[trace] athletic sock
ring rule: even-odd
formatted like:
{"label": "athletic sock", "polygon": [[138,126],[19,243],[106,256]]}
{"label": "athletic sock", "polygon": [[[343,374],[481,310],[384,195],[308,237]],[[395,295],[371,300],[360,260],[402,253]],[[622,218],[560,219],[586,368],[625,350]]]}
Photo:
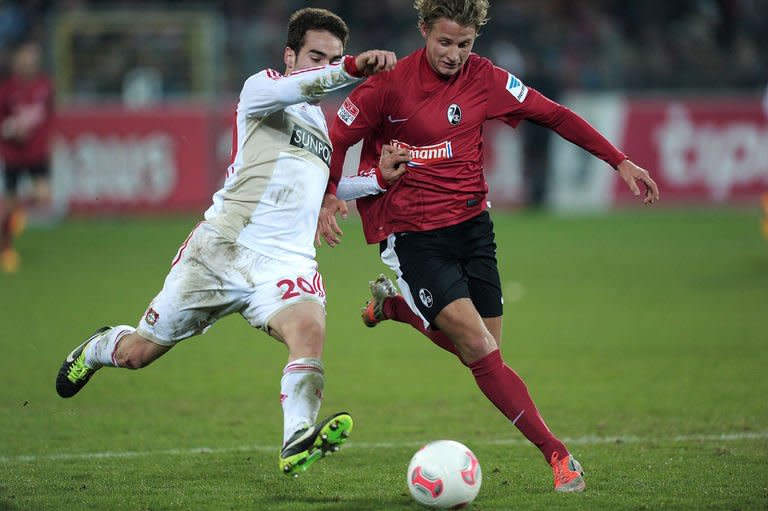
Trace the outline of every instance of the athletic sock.
{"label": "athletic sock", "polygon": [[283,444],[296,432],[315,423],[321,403],[324,384],[324,373],[322,361],[315,358],[301,358],[288,363],[284,368],[281,383],[281,400],[284,416],[284,431]]}
{"label": "athletic sock", "polygon": [[530,441],[539,448],[548,464],[553,453],[558,452],[561,459],[569,455],[568,451],[564,444],[553,435],[541,417],[527,390],[525,383],[516,373],[503,362],[498,349],[469,365],[479,387],[486,396],[523,434]]}
{"label": "athletic sock", "polygon": [[415,313],[401,295],[388,297],[384,300],[382,309],[385,317],[392,320],[409,324],[431,340],[435,344],[441,348],[455,355],[461,360],[459,353],[451,339],[442,331],[425,328],[423,319]]}
{"label": "athletic sock", "polygon": [[85,365],[93,369],[98,369],[102,367],[119,367],[114,358],[115,352],[118,344],[125,335],[135,332],[135,328],[127,325],[118,325],[106,331],[87,345],[84,351],[85,355]]}

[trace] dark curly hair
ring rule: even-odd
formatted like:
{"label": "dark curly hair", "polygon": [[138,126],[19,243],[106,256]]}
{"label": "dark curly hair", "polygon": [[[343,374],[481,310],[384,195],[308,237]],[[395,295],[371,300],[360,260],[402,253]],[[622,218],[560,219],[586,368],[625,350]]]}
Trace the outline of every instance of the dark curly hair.
{"label": "dark curly hair", "polygon": [[293,13],[289,19],[286,47],[289,47],[298,54],[305,43],[305,35],[308,30],[324,30],[329,32],[340,39],[345,48],[350,34],[347,25],[339,16],[328,10],[317,8],[303,8]]}

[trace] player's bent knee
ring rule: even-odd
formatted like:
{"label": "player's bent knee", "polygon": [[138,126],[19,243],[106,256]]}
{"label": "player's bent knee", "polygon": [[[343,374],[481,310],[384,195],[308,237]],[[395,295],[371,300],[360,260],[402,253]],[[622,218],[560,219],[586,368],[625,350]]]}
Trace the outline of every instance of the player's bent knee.
{"label": "player's bent knee", "polygon": [[499,349],[496,346],[487,342],[480,342],[476,343],[471,343],[461,344],[457,343],[457,349],[461,355],[461,358],[465,365],[471,364],[481,359],[497,349]]}
{"label": "player's bent knee", "polygon": [[290,339],[286,340],[289,345],[301,345],[311,349],[321,349],[325,338],[325,328],[323,324],[308,318],[307,320],[299,321],[291,331]]}
{"label": "player's bent knee", "polygon": [[284,341],[293,356],[319,358],[322,352],[325,336],[325,328],[323,324],[311,318],[303,318],[292,323],[289,328],[285,329]]}
{"label": "player's bent knee", "polygon": [[303,336],[311,343],[322,343],[325,336],[325,328],[324,324],[313,319],[310,319],[301,323],[300,330]]}

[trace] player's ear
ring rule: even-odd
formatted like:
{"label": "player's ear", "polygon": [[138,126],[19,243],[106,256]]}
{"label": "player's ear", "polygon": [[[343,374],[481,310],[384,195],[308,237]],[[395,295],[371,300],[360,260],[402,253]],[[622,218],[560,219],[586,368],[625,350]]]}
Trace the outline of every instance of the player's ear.
{"label": "player's ear", "polygon": [[429,32],[429,28],[425,22],[420,20],[419,24],[419,28],[422,35],[426,40],[427,37]]}
{"label": "player's ear", "polygon": [[291,73],[294,69],[296,64],[296,54],[294,50],[290,47],[286,47],[284,51],[284,61],[286,68],[286,75]]}

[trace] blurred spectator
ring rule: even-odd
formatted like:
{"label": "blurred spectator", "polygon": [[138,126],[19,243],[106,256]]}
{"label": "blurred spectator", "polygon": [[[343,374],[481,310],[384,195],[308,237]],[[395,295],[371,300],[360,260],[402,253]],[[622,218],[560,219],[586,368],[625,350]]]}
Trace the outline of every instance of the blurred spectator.
{"label": "blurred spectator", "polygon": [[[50,45],[63,41],[53,36],[56,20],[75,12],[78,20],[86,19],[82,14],[122,10],[127,19],[113,26],[90,27],[73,35],[68,47],[48,48],[57,57],[57,75],[70,77],[59,93],[64,101],[87,100],[118,101],[125,97],[140,105],[141,101],[201,98],[233,100],[243,80],[257,69],[281,67],[271,56],[282,55],[284,22],[290,12],[303,6],[323,6],[344,14],[354,34],[347,48],[350,54],[368,47],[390,48],[402,55],[423,44],[414,28],[412,0],[378,0],[369,3],[356,0],[233,0],[188,2],[180,0],[29,0],[22,2],[0,0],[0,54],[23,34],[41,34]],[[628,92],[679,89],[702,91],[729,89],[759,95],[768,77],[768,0],[654,0],[640,1],[592,0],[492,0],[490,14],[494,22],[485,27],[475,46],[479,54],[486,54],[531,86],[556,99],[564,91],[623,90]],[[545,194],[549,131],[527,125],[523,128],[527,203],[538,205]],[[203,13],[212,31],[204,34],[180,13]],[[170,21],[159,21],[156,12],[171,12]]]}
{"label": "blurred spectator", "polygon": [[23,42],[13,53],[10,77],[0,84],[0,153],[4,166],[4,198],[0,216],[0,268],[5,272],[14,272],[18,268],[19,258],[13,246],[14,237],[24,228],[25,217],[18,191],[21,177],[28,176],[32,179],[32,200],[34,205],[50,206],[49,174],[50,144],[54,105],[53,86],[41,68],[41,49],[37,42]]}
{"label": "blurred spectator", "polygon": [[[478,41],[478,51],[504,58],[502,47],[510,48],[509,60],[539,61],[538,74],[546,73],[558,89],[602,89],[735,88],[756,90],[762,86],[768,67],[768,0],[685,0],[622,2],[607,0],[500,0],[492,2],[490,14],[494,21]],[[164,93],[169,97],[183,97],[192,90],[191,56],[184,46],[195,35],[169,25],[159,39],[147,37],[144,29],[151,17],[140,23],[142,13],[159,10],[208,12],[219,18],[224,28],[223,55],[215,56],[218,80],[216,90],[229,96],[237,92],[237,85],[255,69],[278,66],[269,56],[282,54],[282,19],[295,8],[315,4],[343,11],[358,35],[350,41],[350,52],[365,46],[405,49],[413,46],[412,0],[380,0],[372,3],[353,0],[265,0],[258,2],[235,0],[190,3],[177,0],[73,0],[59,1],[31,0],[22,3],[0,0],[0,51],[27,33],[42,34],[45,21],[65,12],[98,12],[115,8],[134,13],[124,33],[107,31],[81,34],[73,42],[74,59],[92,59],[92,76],[79,78],[80,93],[119,96],[124,75],[133,68],[162,66]],[[522,68],[516,72],[535,86]]]}
{"label": "blurred spectator", "polygon": [[[499,55],[492,49],[514,44],[525,60],[537,60],[559,89],[592,89],[733,88],[760,89],[768,67],[768,0],[684,0],[621,2],[607,0],[500,0],[492,2],[490,14],[494,21],[478,41],[478,52]],[[0,0],[0,48],[29,30],[40,32],[47,15],[75,10],[80,12],[97,11],[111,7],[139,13],[157,9],[205,11],[219,16],[224,26],[223,58],[217,58],[219,82],[216,89],[230,95],[236,92],[237,84],[257,68],[278,66],[269,56],[282,54],[282,19],[295,8],[315,4],[343,11],[357,35],[350,42],[350,51],[367,46],[401,49],[413,47],[412,0],[380,0],[372,3],[353,0],[286,0],[198,2],[130,0],[110,1],[87,0],[10,2]],[[82,40],[74,50],[95,61],[94,76],[83,80],[81,87],[118,95],[123,74],[136,65],[139,55],[155,52],[157,64],[164,66],[166,93],[173,97],[190,92],[189,57],[183,48],[185,34],[170,27],[160,43],[142,36],[141,25],[132,20],[130,34],[101,36],[87,44]],[[524,70],[517,71],[527,81]]]}
{"label": "blurred spectator", "polygon": [[24,34],[27,29],[27,20],[24,11],[16,2],[10,1],[0,1],[0,47],[5,48],[17,42]]}

